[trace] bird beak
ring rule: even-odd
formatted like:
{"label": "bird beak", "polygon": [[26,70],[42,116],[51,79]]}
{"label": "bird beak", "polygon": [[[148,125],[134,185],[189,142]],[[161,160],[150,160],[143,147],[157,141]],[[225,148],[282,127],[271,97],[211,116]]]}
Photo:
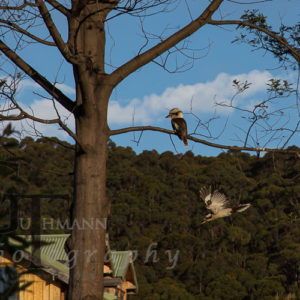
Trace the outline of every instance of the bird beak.
{"label": "bird beak", "polygon": [[170,114],[165,117],[166,118],[171,118],[171,115]]}

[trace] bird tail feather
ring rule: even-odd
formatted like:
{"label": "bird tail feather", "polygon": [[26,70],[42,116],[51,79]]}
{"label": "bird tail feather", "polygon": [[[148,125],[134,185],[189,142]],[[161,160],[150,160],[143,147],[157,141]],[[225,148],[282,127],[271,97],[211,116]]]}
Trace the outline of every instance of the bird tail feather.
{"label": "bird tail feather", "polygon": [[242,204],[237,207],[233,208],[233,211],[238,212],[242,212],[249,208],[251,205],[250,203],[245,203],[247,204]]}

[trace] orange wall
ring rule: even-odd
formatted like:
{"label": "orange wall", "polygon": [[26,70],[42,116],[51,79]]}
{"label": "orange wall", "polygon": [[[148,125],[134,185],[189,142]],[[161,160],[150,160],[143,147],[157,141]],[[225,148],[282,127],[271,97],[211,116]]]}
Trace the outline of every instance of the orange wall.
{"label": "orange wall", "polygon": [[[22,274],[19,279],[21,287],[24,283],[31,282],[33,283],[24,290],[19,292],[19,300],[64,300],[65,296],[65,293],[62,285],[52,280],[50,275],[47,274],[41,270],[36,274]],[[8,258],[0,256],[0,266],[14,266],[13,262]],[[26,269],[21,265],[14,265],[19,273],[26,271]]]}

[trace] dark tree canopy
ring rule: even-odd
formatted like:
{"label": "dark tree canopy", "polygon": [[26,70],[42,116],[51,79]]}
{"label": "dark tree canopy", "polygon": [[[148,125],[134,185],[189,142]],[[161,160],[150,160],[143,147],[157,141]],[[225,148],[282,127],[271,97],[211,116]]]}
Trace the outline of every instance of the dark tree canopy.
{"label": "dark tree canopy", "polygon": [[[118,147],[112,141],[108,145],[109,159],[107,181],[109,198],[112,204],[108,227],[112,249],[123,250],[137,250],[138,255],[135,261],[139,286],[139,293],[136,299],[183,299],[266,299],[277,296],[281,298],[288,295],[299,297],[300,235],[299,195],[300,191],[299,160],[292,154],[268,154],[261,158],[240,152],[230,151],[215,157],[196,156],[189,152],[182,156],[167,152],[159,154],[155,151],[145,151],[138,155],[129,148]],[[72,193],[72,155],[73,150],[66,148],[67,144],[58,140],[54,142],[44,139],[34,141],[30,137],[18,142],[14,140],[15,147],[11,154],[2,148],[0,152],[1,160],[9,161],[17,155],[19,164],[19,182],[11,170],[2,168],[0,172],[1,184],[0,193],[14,192],[21,189],[25,194],[33,191],[47,193]],[[233,204],[250,202],[253,206],[243,213],[202,225],[201,222],[207,213],[204,203],[199,198],[199,188],[213,184],[227,195]],[[58,199],[44,206],[42,218],[53,219],[54,226],[46,228],[42,233],[60,233],[69,232],[55,226],[55,220],[69,218],[68,203]],[[156,251],[159,261],[155,261],[153,255],[146,260],[148,247]],[[23,217],[31,216],[25,202],[21,209]],[[7,138],[6,143],[14,141]],[[17,233],[25,234],[22,230]]]}

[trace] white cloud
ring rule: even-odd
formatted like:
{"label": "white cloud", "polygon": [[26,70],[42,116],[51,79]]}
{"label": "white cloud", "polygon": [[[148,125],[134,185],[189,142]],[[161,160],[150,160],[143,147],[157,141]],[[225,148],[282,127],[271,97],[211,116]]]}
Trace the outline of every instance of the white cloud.
{"label": "white cloud", "polygon": [[[17,121],[13,122],[13,129],[21,133],[22,137],[27,135],[36,136],[37,132],[45,136],[55,136],[61,139],[66,139],[69,135],[63,130],[59,130],[60,128],[58,124],[46,124],[33,121],[29,119],[25,119],[21,121]],[[48,120],[57,119],[58,116],[54,107],[53,102],[47,99],[40,100],[35,100],[30,106],[20,103],[20,104],[25,111],[34,116],[41,119]],[[61,119],[71,130],[74,130],[74,116],[56,101],[55,105]],[[7,121],[2,124],[2,128],[6,127]],[[15,113],[18,114],[17,110]]]}
{"label": "white cloud", "polygon": [[[55,103],[56,111],[51,100],[44,99],[42,100],[37,100],[30,106],[31,110],[30,109],[26,109],[29,113],[33,112],[34,116],[39,118],[48,120],[53,119],[58,119],[57,111],[59,116],[64,123],[72,130],[74,130],[74,118],[72,114],[56,101]],[[67,134],[62,130],[57,132],[58,125],[53,125],[38,123],[36,121],[35,125],[36,129],[45,135],[50,136],[56,136],[60,138],[66,138]]]}
{"label": "white cloud", "polygon": [[28,79],[23,79],[25,80],[21,80],[18,86],[19,90],[19,92],[23,92],[26,89],[32,88],[37,89],[41,87],[37,84],[37,83],[33,81]]}
{"label": "white cloud", "polygon": [[[30,106],[31,109],[36,117],[44,119],[55,119],[58,117],[57,113],[58,112],[62,120],[67,120],[72,114],[56,101],[55,102],[55,106],[54,108],[53,101],[46,99],[42,99],[44,100],[37,100],[33,102]],[[26,109],[26,111],[31,112],[30,109]],[[55,107],[58,111],[56,113]]]}
{"label": "white cloud", "polygon": [[[165,116],[171,108],[177,107],[181,108],[185,113],[190,111],[191,100],[193,103],[193,112],[197,114],[206,113],[212,113],[216,110],[215,101],[229,101],[235,92],[231,82],[236,79],[242,82],[246,80],[253,84],[236,100],[248,105],[254,99],[257,94],[265,91],[265,83],[273,76],[268,72],[254,70],[246,74],[230,75],[225,73],[221,73],[212,81],[197,83],[193,85],[183,85],[181,84],[176,87],[168,87],[161,95],[153,94],[145,96],[141,99],[132,99],[128,104],[124,105],[112,99],[109,104],[108,115],[109,125],[125,126],[132,125],[134,116],[134,125],[156,124],[163,120]],[[57,115],[52,101],[45,99],[37,100],[30,104],[30,108],[24,104],[21,106],[27,111],[42,119],[56,119]],[[62,130],[58,131],[58,126],[38,123],[35,124],[36,129],[45,135],[50,136],[56,136],[60,138],[66,138],[67,134]],[[74,130],[74,119],[72,115],[57,102],[55,102],[59,114],[68,127]],[[64,84],[59,84],[58,87],[66,93],[72,94],[76,93],[73,88]],[[36,87],[35,82],[24,80],[23,87]],[[16,129],[27,128],[32,132],[27,123],[23,121]],[[218,111],[222,113],[225,109],[218,107]]]}
{"label": "white cloud", "polygon": [[66,94],[75,95],[75,90],[74,88],[69,86],[65,84],[58,83],[57,82],[56,87],[59,89],[64,93]]}
{"label": "white cloud", "polygon": [[[108,111],[108,119],[110,124],[132,124],[133,114],[135,123],[148,124],[157,121],[168,112],[168,110],[175,107],[179,107],[185,112],[190,111],[191,100],[192,101],[194,113],[207,113],[214,112],[216,108],[215,102],[228,101],[234,95],[235,91],[232,85],[232,81],[236,79],[242,82],[247,80],[251,85],[249,89],[239,96],[240,100],[247,98],[264,91],[266,82],[272,77],[270,72],[254,70],[246,74],[230,75],[225,73],[221,73],[212,81],[204,83],[199,83],[192,85],[180,85],[176,87],[168,87],[161,95],[153,94],[146,96],[142,99],[134,99],[128,104],[123,106],[118,102],[111,100]],[[220,112],[225,109],[219,108]]]}
{"label": "white cloud", "polygon": [[[18,87],[19,93],[19,104],[25,111],[34,116],[38,118],[46,120],[57,119],[58,117],[57,112],[64,123],[72,130],[75,128],[74,123],[74,118],[72,114],[56,101],[55,102],[55,108],[53,105],[53,101],[46,99],[41,99],[32,101],[30,98],[33,95],[29,92],[32,90],[43,90],[38,84],[33,81],[28,79],[23,79],[20,83]],[[61,128],[56,124],[45,124],[37,122],[33,123],[31,119],[13,122],[14,129],[22,133],[22,135],[29,135],[36,136],[36,131],[40,133],[45,136],[56,136],[59,138],[65,139],[69,136],[64,130],[57,130]],[[65,84],[61,83],[57,83],[56,87],[66,94],[75,95],[75,89]],[[15,112],[17,115],[18,111]],[[6,123],[2,125],[5,126]]]}
{"label": "white cloud", "polygon": [[[20,82],[18,86],[19,92],[21,92],[21,93],[26,91],[29,89],[34,89],[43,90],[43,88],[38,84],[34,81],[29,79],[25,79],[21,81]],[[72,87],[66,84],[62,83],[56,83],[55,86],[63,92],[63,93],[73,95],[75,94],[75,89]]]}

